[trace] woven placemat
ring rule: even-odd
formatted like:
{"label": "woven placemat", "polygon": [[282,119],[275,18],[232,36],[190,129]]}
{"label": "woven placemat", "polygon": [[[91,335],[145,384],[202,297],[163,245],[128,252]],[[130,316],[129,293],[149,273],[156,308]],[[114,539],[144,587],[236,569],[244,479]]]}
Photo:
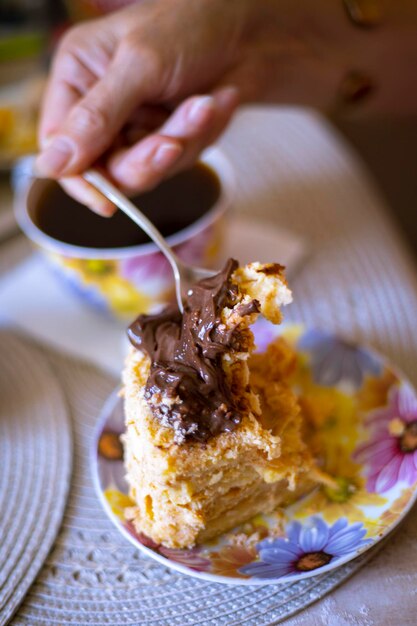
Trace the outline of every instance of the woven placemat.
{"label": "woven placemat", "polygon": [[228,626],[237,625],[254,626],[271,625],[307,606],[341,583],[370,558],[371,553],[332,572],[292,584],[256,587],[238,586],[234,587],[208,583],[186,576],[162,566],[133,547],[114,527],[104,512],[93,488],[89,455],[96,422],[104,402],[114,385],[114,381],[90,366],[50,353],[53,367],[59,376],[69,400],[74,426],[75,450],[73,480],[61,531],[55,546],[36,581],[29,591],[13,623],[28,626],[43,624],[63,626],[69,624],[118,626],[124,624],[163,626]]}
{"label": "woven placemat", "polygon": [[5,329],[0,329],[0,336],[0,509],[0,624],[6,624],[19,605],[42,565],[52,545],[60,525],[69,487],[72,458],[72,438],[66,405],[57,380],[46,360],[38,350],[22,341]]}

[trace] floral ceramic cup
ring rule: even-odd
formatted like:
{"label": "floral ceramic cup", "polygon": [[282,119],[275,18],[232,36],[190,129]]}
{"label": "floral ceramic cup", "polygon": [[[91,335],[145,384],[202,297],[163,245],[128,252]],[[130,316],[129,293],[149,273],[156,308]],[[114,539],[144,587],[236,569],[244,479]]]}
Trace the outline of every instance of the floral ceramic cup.
{"label": "floral ceramic cup", "polygon": [[[173,276],[169,263],[152,242],[125,247],[97,248],[70,244],[53,237],[40,228],[36,221],[35,216],[50,181],[36,179],[28,183],[18,185],[15,198],[15,212],[18,223],[24,232],[47,257],[51,265],[67,285],[89,304],[118,318],[128,319],[137,314],[155,311],[173,297]],[[168,242],[183,261],[203,267],[218,267],[224,238],[227,213],[230,208],[235,184],[233,170],[228,160],[218,148],[211,148],[203,154],[201,161],[213,171],[219,181],[219,193],[217,199],[208,211],[185,228],[166,238]]]}

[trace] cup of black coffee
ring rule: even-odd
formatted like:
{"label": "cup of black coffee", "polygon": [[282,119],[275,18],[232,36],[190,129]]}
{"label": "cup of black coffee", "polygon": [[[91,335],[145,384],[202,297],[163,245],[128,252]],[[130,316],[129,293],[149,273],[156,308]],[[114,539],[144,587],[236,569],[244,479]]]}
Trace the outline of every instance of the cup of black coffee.
{"label": "cup of black coffee", "polygon": [[[148,313],[158,309],[173,297],[173,277],[170,265],[144,232],[120,210],[111,218],[100,217],[68,196],[55,181],[36,179],[26,186],[17,190],[15,201],[15,212],[18,223],[25,233],[45,255],[67,284],[87,302],[100,310],[109,312],[119,318],[129,318],[141,312]],[[220,257],[225,231],[225,224],[234,189],[234,176],[230,163],[218,148],[212,148],[204,153],[200,161],[190,169],[165,181],[153,190],[131,199],[155,224],[181,258],[188,263],[206,267],[216,267]]]}

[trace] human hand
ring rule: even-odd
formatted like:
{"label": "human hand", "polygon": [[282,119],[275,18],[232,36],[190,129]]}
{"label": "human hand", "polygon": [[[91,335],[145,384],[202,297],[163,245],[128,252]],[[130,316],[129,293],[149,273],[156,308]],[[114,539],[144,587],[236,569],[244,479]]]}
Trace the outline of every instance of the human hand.
{"label": "human hand", "polygon": [[[234,34],[237,39],[243,26],[245,0],[239,0],[239,11],[223,11],[224,4],[217,0],[203,1],[197,15],[194,4],[184,0],[169,3],[145,1],[106,17],[79,25],[65,36],[56,55],[44,100],[39,136],[42,151],[37,160],[37,171],[42,175],[61,179],[63,185],[72,195],[98,212],[111,215],[115,207],[77,175],[97,161],[117,184],[130,191],[144,191],[154,186],[164,177],[192,164],[202,149],[214,141],[229,121],[238,103],[238,89],[222,85],[221,79],[234,59],[237,47],[229,40]],[[191,95],[200,92],[205,95]]]}
{"label": "human hand", "polygon": [[142,0],[125,9],[75,27],[64,38],[56,55],[44,101],[40,127],[41,154],[37,160],[38,174],[60,179],[63,185],[74,197],[102,214],[111,214],[115,208],[78,175],[93,164],[102,168],[120,186],[129,191],[140,192],[150,189],[164,178],[192,164],[203,148],[213,142],[227,125],[239,101],[262,101],[304,104],[326,108],[334,96],[346,65],[346,60],[331,53],[336,23],[340,24],[337,39],[356,42],[350,32],[350,27],[338,5],[325,1],[326,11],[317,16],[317,0],[307,0],[300,5],[292,0],[198,0]]}

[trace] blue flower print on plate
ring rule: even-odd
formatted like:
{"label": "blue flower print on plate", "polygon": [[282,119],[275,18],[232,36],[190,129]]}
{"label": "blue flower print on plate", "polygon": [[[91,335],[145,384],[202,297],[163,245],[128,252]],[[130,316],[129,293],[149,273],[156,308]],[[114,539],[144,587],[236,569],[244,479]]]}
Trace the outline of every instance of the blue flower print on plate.
{"label": "blue flower print on plate", "polygon": [[332,562],[354,553],[370,543],[370,541],[363,538],[367,532],[362,523],[355,523],[349,526],[346,518],[338,519],[330,528],[320,517],[313,517],[303,524],[295,521],[289,524],[287,528],[287,534],[285,538],[266,539],[256,544],[260,560],[242,567],[239,571],[243,574],[262,579],[275,579],[312,571],[325,566]]}

